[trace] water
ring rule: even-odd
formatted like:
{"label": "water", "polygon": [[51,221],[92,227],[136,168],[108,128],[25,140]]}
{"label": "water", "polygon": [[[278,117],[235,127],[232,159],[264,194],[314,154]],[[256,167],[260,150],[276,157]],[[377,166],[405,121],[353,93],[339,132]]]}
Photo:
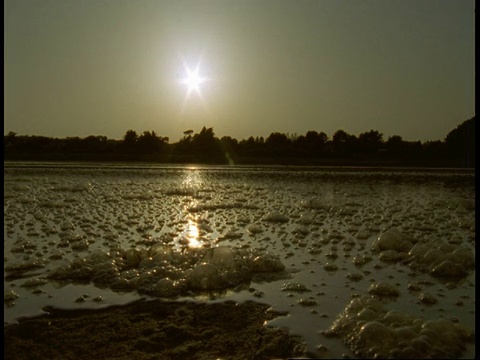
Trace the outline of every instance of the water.
{"label": "water", "polygon": [[[288,311],[288,315],[274,319],[266,325],[287,327],[304,338],[311,353],[323,357],[356,356],[337,338],[326,338],[320,332],[329,328],[353,297],[367,295],[372,283],[387,282],[396,287],[401,295],[385,303],[385,307],[428,319],[450,319],[475,329],[475,268],[466,264],[464,275],[453,282],[431,275],[429,266],[420,262],[382,261],[385,255],[372,251],[372,243],[388,230],[393,228],[416,243],[424,243],[433,248],[443,243],[475,253],[474,174],[466,171],[438,170],[328,168],[148,166],[103,164],[4,163],[4,214],[5,294],[13,298],[4,305],[5,324],[13,323],[20,318],[39,314],[46,305],[67,308],[97,308],[129,302],[139,298],[173,294],[179,299],[194,299],[198,301],[253,300],[270,304],[274,310]],[[71,264],[85,264],[98,270],[93,275],[86,265],[78,271],[89,271],[82,281],[73,278]],[[193,277],[203,261],[214,265],[214,273]],[[311,291],[303,292],[281,290],[285,283],[300,283]],[[437,298],[436,304],[421,303],[418,297],[425,291]],[[229,281],[244,270],[247,281]],[[274,261],[281,261],[285,271],[274,270]],[[272,265],[272,273],[267,276],[258,269],[264,268]],[[171,279],[159,288],[156,280],[163,277]],[[68,268],[62,279],[51,275]],[[126,256],[134,251],[144,262]],[[464,354],[467,358],[475,351],[471,345]],[[127,259],[133,262],[125,273]],[[144,260],[153,254],[158,255],[154,260]],[[104,280],[98,281],[100,270]],[[412,290],[412,282],[420,289]],[[155,268],[159,273],[148,274]]]}

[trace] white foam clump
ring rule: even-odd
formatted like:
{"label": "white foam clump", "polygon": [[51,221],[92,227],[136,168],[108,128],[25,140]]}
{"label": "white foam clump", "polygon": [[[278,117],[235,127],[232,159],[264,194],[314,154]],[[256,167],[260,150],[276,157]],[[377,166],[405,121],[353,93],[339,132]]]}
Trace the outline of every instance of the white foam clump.
{"label": "white foam clump", "polygon": [[219,269],[215,266],[211,264],[207,263],[201,263],[194,268],[188,275],[188,282],[191,288],[195,290],[220,290],[229,287],[224,277],[221,276]]}
{"label": "white foam clump", "polygon": [[387,311],[380,301],[368,296],[363,296],[352,300],[334,322],[328,330],[321,332],[326,336],[339,336],[355,354],[364,358],[458,358],[466,348],[465,343],[474,341],[473,331],[459,324],[446,320],[428,320],[393,310]]}
{"label": "white foam clump", "polygon": [[301,297],[297,302],[301,305],[306,307],[309,306],[313,306],[317,305],[317,301],[310,297],[311,298],[305,298]]}
{"label": "white foam clump", "polygon": [[92,192],[92,185],[89,181],[85,183],[66,183],[61,185],[55,186],[51,189],[52,191],[71,192],[84,192],[82,191],[88,192]]}
{"label": "white foam clump", "polygon": [[213,249],[207,253],[203,260],[208,263],[214,266],[220,270],[224,270],[229,268],[232,265],[236,258],[236,251],[229,247],[225,246],[220,246]]}
{"label": "white foam clump", "polygon": [[389,283],[379,282],[381,283],[373,283],[370,287],[368,291],[371,294],[381,297],[398,297],[400,294],[398,289],[393,285]]}
{"label": "white foam clump", "polygon": [[10,263],[6,265],[4,269],[8,277],[15,278],[20,278],[24,276],[24,274],[32,270],[45,267],[45,263],[43,259],[33,258],[26,261]]}
{"label": "white foam clump", "polygon": [[189,187],[183,186],[185,187],[170,187],[164,190],[164,194],[172,196],[172,195],[185,196],[195,196],[197,192],[193,187]]}
{"label": "white foam clump", "polygon": [[313,198],[306,200],[302,201],[301,206],[305,207],[303,208],[314,209],[326,209],[327,207],[324,200],[320,198]]}
{"label": "white foam clump", "polygon": [[184,251],[176,251],[166,245],[157,245],[147,249],[137,249],[121,250],[116,253],[96,252],[89,257],[74,260],[56,268],[49,276],[50,279],[65,281],[75,281],[90,282],[99,287],[108,287],[116,291],[136,291],[153,296],[164,297],[173,297],[184,294],[207,291],[213,291],[226,289],[250,282],[254,273],[280,273],[286,268],[275,255],[251,250],[241,250],[225,246],[208,249],[184,249]]}
{"label": "white foam clump", "polygon": [[309,234],[310,232],[309,228],[307,226],[301,225],[297,225],[292,231],[293,234],[296,234],[305,236]]}
{"label": "white foam clump", "polygon": [[423,246],[417,246],[411,249],[409,253],[411,262],[410,263],[411,267],[427,272],[434,276],[441,277],[459,277],[467,275],[470,269],[474,269],[475,261],[474,256],[470,250],[462,247],[450,244],[426,244]]}
{"label": "white foam clump", "polygon": [[353,257],[352,261],[355,266],[360,267],[371,261],[372,259],[369,255],[365,254],[361,255],[358,254]]}
{"label": "white foam clump", "polygon": [[409,252],[412,247],[414,242],[417,242],[413,238],[407,235],[402,233],[396,228],[392,228],[382,233],[372,244],[372,250],[375,252],[379,252],[389,250],[393,250],[399,252]]}
{"label": "white foam clump", "polygon": [[475,201],[474,199],[458,198],[460,199],[456,199],[455,203],[457,207],[457,209],[470,210],[475,210]]}
{"label": "white foam clump", "polygon": [[264,217],[263,220],[267,222],[280,223],[285,223],[289,221],[289,217],[279,212],[273,211],[275,212],[271,212]]}
{"label": "white foam clump", "polygon": [[33,278],[25,281],[25,282],[20,285],[20,287],[35,287],[46,284],[48,281],[47,279],[43,278]]}
{"label": "white foam clump", "polygon": [[379,255],[379,259],[385,262],[395,262],[403,260],[407,257],[405,253],[400,253],[395,250],[384,250],[386,251],[382,251]]}
{"label": "white foam clump", "polygon": [[369,234],[367,231],[363,230],[358,230],[355,235],[356,238],[360,240],[364,240],[368,239],[370,235]]}
{"label": "white foam clump", "polygon": [[145,201],[152,200],[154,199],[155,195],[150,192],[145,192],[137,191],[139,192],[128,193],[122,196],[123,199],[126,200],[141,200]]}
{"label": "white foam clump", "polygon": [[19,298],[19,295],[15,292],[12,290],[4,291],[4,302],[8,303],[11,302],[12,302],[18,298]]}
{"label": "white foam clump", "polygon": [[169,298],[177,296],[180,292],[183,287],[183,283],[179,281],[173,280],[167,277],[159,279],[153,286],[151,290],[151,294],[158,297],[162,297]]}
{"label": "white foam clump", "polygon": [[315,219],[315,218],[314,214],[310,213],[305,213],[301,215],[298,221],[299,224],[305,225],[309,225],[313,223]]}
{"label": "white foam clump", "polygon": [[437,303],[438,301],[433,295],[427,292],[423,292],[419,294],[418,299],[419,299],[421,303],[431,305]]}
{"label": "white foam clump", "polygon": [[249,233],[254,234],[258,234],[263,232],[264,230],[262,226],[258,224],[253,224],[249,226],[247,230],[248,230]]}
{"label": "white foam clump", "polygon": [[18,196],[16,200],[17,200],[18,203],[23,204],[34,204],[36,201],[36,197],[33,195],[20,195],[22,196]]}
{"label": "white foam clump", "polygon": [[328,262],[322,267],[327,271],[334,271],[338,270],[338,266],[337,265],[333,263]]}
{"label": "white foam clump", "polygon": [[64,201],[63,199],[47,199],[45,200],[40,200],[38,204],[39,207],[42,208],[62,208],[65,206]]}
{"label": "white foam clump", "polygon": [[209,204],[203,204],[189,207],[187,211],[194,213],[208,211],[214,211],[224,209],[233,209],[250,208],[246,205],[241,203],[213,203]]}
{"label": "white foam clump", "polygon": [[283,284],[281,289],[282,291],[299,292],[309,292],[312,291],[303,284],[294,282],[288,282]]}
{"label": "white foam clump", "polygon": [[379,253],[379,257],[382,261],[391,262],[396,262],[401,261],[407,263],[413,268],[440,277],[457,277],[467,275],[469,270],[473,268],[475,263],[474,257],[470,250],[457,245],[436,242],[432,241],[428,242],[419,242],[412,237],[401,232],[395,228],[391,228],[380,235],[372,244],[372,252]]}

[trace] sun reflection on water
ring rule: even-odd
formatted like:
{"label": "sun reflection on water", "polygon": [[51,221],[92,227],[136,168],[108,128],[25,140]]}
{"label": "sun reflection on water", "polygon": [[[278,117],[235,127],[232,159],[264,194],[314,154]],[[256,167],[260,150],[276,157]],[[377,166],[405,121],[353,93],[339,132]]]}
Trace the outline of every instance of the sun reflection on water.
{"label": "sun reflection on water", "polygon": [[183,208],[182,217],[187,220],[186,226],[178,236],[178,243],[183,249],[188,248],[200,248],[204,246],[204,242],[201,240],[200,235],[199,223],[192,215],[189,209],[194,208],[198,205],[198,197],[204,182],[201,172],[197,167],[191,167],[185,170],[183,179],[181,183],[187,197],[188,206],[186,203]]}
{"label": "sun reflection on water", "polygon": [[195,167],[191,167],[185,171],[185,177],[183,181],[182,182],[182,186],[189,188],[195,188],[196,190],[202,186],[203,182],[203,180],[200,171]]}
{"label": "sun reflection on water", "polygon": [[201,240],[200,242],[199,235],[199,230],[196,222],[189,220],[186,235],[188,241],[188,245],[187,246],[191,248],[201,248],[203,244]]}

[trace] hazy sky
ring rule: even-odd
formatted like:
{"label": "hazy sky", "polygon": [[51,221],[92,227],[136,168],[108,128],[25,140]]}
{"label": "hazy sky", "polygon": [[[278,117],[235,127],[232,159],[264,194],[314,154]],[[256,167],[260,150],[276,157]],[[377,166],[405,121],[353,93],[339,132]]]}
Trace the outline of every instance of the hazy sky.
{"label": "hazy sky", "polygon": [[[4,51],[4,133],[14,131],[21,135],[42,135],[56,137],[101,135],[120,140],[129,128],[141,133],[150,129],[176,143],[189,128],[198,133],[203,126],[212,127],[217,137],[228,135],[240,140],[253,136],[267,136],[272,132],[305,134],[309,130],[324,131],[330,138],[339,128],[355,135],[373,129],[382,132],[385,140],[394,134],[410,141],[442,140],[450,130],[474,115],[474,0],[238,0],[5,0]],[[208,79],[199,85],[200,92],[191,91],[180,81],[198,66],[200,76]]]}

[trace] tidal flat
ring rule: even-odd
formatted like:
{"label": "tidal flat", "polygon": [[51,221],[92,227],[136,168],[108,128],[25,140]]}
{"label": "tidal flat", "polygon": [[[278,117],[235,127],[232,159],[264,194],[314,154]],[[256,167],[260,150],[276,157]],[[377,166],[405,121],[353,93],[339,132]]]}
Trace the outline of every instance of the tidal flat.
{"label": "tidal flat", "polygon": [[[68,358],[96,357],[92,351],[116,342],[126,358],[173,358],[190,354],[197,358],[221,358],[226,359],[307,357],[314,358],[433,358],[473,358],[475,354],[475,180],[473,171],[430,169],[401,169],[178,166],[112,164],[4,163],[4,330],[7,358],[32,358],[31,354],[51,354],[44,358],[53,358],[54,340],[66,335],[77,342],[86,334],[100,331],[99,324],[109,324],[115,333],[68,348]],[[225,321],[239,325],[228,330]],[[157,318],[158,309],[170,309]],[[203,326],[194,332],[196,320]],[[207,342],[214,337],[217,347]]]}

